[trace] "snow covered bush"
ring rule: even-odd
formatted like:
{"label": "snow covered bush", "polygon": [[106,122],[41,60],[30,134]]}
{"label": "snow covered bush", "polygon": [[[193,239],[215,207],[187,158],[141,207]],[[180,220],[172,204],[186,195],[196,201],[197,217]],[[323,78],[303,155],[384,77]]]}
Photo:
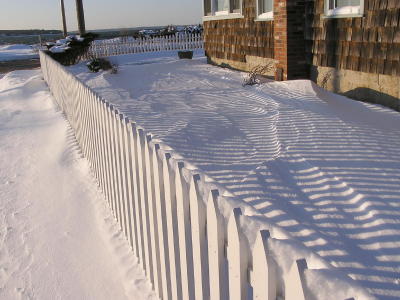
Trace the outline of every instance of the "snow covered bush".
{"label": "snow covered bush", "polygon": [[54,59],[60,63],[64,65],[71,65],[75,64],[80,61],[81,57],[86,54],[92,41],[98,36],[92,33],[88,33],[82,36],[76,35],[69,36],[64,39],[58,40],[54,43],[47,43],[48,50],[47,53]]}
{"label": "snow covered bush", "polygon": [[110,70],[111,75],[112,74],[116,74],[118,72],[118,68],[116,64],[113,64],[108,60],[104,58],[97,58],[93,57],[87,64],[87,68],[88,66],[89,71],[96,73],[103,69],[105,71]]}

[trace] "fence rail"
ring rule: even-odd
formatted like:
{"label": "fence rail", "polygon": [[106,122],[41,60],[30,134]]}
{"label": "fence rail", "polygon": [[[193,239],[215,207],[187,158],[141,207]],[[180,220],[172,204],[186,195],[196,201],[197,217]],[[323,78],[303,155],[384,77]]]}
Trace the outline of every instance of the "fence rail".
{"label": "fence rail", "polygon": [[184,34],[157,37],[141,38],[119,38],[108,40],[97,40],[93,42],[84,58],[86,59],[90,57],[102,57],[116,55],[136,53],[176,50],[186,50],[203,49],[203,38],[201,34],[192,34],[186,33]]}
{"label": "fence rail", "polygon": [[[100,97],[59,64],[41,51],[40,56],[43,75],[57,103],[64,113],[75,133],[76,139],[94,174],[122,231],[160,298],[177,300],[274,299],[298,300],[305,299],[313,293],[308,279],[319,272],[308,267],[325,268],[328,264],[300,244],[296,244],[292,239],[247,205],[239,201],[192,165],[184,161],[172,150],[125,116],[112,104]],[[338,291],[337,283],[343,291],[344,283],[336,275],[332,275],[333,280],[320,288],[333,295]],[[307,266],[307,262],[311,257],[312,265]],[[328,268],[323,274],[330,273]]]}

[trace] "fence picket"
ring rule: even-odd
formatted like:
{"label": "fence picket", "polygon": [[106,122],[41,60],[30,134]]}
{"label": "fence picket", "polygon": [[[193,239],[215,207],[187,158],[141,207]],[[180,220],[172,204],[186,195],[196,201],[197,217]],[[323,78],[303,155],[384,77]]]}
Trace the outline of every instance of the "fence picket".
{"label": "fence picket", "polygon": [[132,163],[132,153],[131,142],[130,144],[131,138],[129,132],[130,122],[128,118],[123,118],[123,136],[125,148],[125,167],[126,181],[127,197],[126,201],[127,205],[127,212],[128,232],[129,236],[128,240],[133,251],[137,256],[136,233],[136,225],[134,215],[135,208],[134,207],[134,191],[132,173],[133,168]]}
{"label": "fence picket", "polygon": [[191,300],[194,299],[194,288],[192,252],[192,247],[190,222],[189,201],[189,189],[183,175],[184,162],[177,162],[175,169],[175,182],[176,198],[177,214],[178,232],[180,255],[181,276],[182,284],[182,295],[183,299]]}
{"label": "fence picket", "polygon": [[225,286],[224,273],[225,249],[224,225],[219,212],[218,206],[219,194],[218,190],[211,190],[209,194],[207,205],[207,226],[208,248],[209,275],[210,281],[210,300],[223,300],[227,299],[226,293],[229,287]]}
{"label": "fence picket", "polygon": [[199,187],[200,175],[196,174],[192,176],[190,184],[190,214],[192,235],[193,255],[193,270],[195,285],[194,289],[195,291],[195,300],[209,300],[209,286],[208,263],[208,253],[206,233],[206,206],[200,195]]}
{"label": "fence picket", "polygon": [[252,253],[252,261],[251,284],[253,288],[253,300],[275,300],[277,296],[277,288],[276,275],[271,258],[269,257],[267,243],[270,236],[270,232],[266,230],[262,230],[258,232],[258,233],[254,247]]}
{"label": "fence picket", "polygon": [[166,213],[168,236],[169,260],[170,264],[171,294],[171,299],[176,300],[181,300],[182,296],[181,281],[179,251],[179,244],[177,224],[176,199],[175,193],[174,174],[171,170],[170,162],[171,160],[171,156],[169,153],[165,153],[162,160],[163,166],[163,173],[165,197],[166,209]]}
{"label": "fence picket", "polygon": [[285,281],[285,300],[305,300],[304,285],[304,272],[307,268],[307,263],[305,259],[299,259],[294,261],[289,272]]}
{"label": "fence picket", "polygon": [[228,239],[227,255],[229,270],[229,299],[234,300],[247,300],[247,286],[248,280],[247,276],[248,266],[248,257],[247,246],[240,228],[240,217],[242,216],[242,212],[240,208],[235,208],[232,212],[228,225],[227,235]]}
{"label": "fence picket", "polygon": [[150,262],[152,266],[154,282],[153,283],[155,289],[159,295],[162,295],[162,287],[160,269],[159,241],[157,221],[156,207],[154,174],[153,161],[152,159],[153,155],[153,146],[151,142],[151,135],[147,135],[145,139],[144,152],[144,156],[146,168],[146,179],[148,198],[149,221],[150,233],[151,255],[151,260]]}
{"label": "fence picket", "polygon": [[110,158],[110,163],[112,167],[112,174],[111,178],[112,178],[111,182],[112,188],[112,206],[115,218],[119,223],[118,205],[117,206],[118,201],[118,197],[117,180],[116,181],[117,173],[116,164],[115,143],[114,124],[113,120],[115,113],[114,108],[111,104],[108,112],[109,134],[109,142],[111,155]]}
{"label": "fence picket", "polygon": [[127,195],[128,191],[127,192],[126,169],[126,165],[125,167],[126,162],[124,130],[124,118],[123,114],[118,114],[117,118],[118,134],[119,161],[120,169],[120,175],[121,193],[123,221],[123,231],[127,240],[129,240],[128,225],[128,212],[127,205],[128,199]]}
{"label": "fence picket", "polygon": [[141,221],[143,225],[144,254],[145,258],[144,260],[145,262],[144,267],[149,279],[153,283],[154,281],[152,264],[151,263],[152,260],[150,232],[149,215],[149,195],[146,182],[147,177],[146,173],[147,169],[145,158],[145,139],[146,137],[143,129],[138,129],[137,132],[138,169],[140,170],[139,175],[139,181],[141,193],[140,198],[142,214],[142,218]]}
{"label": "fence picket", "polygon": [[155,192],[155,205],[157,217],[158,233],[159,242],[158,245],[160,260],[160,270],[162,286],[162,294],[159,294],[160,298],[165,299],[172,299],[171,292],[170,270],[169,261],[168,236],[167,228],[165,196],[164,187],[163,170],[162,161],[160,158],[160,145],[155,143],[152,155],[153,161],[154,186]]}
{"label": "fence picket", "polygon": [[144,269],[145,266],[145,260],[143,232],[142,215],[141,199],[141,195],[142,191],[139,182],[138,150],[137,135],[137,129],[135,123],[130,123],[129,132],[130,136],[130,140],[132,152],[131,151],[132,173],[132,178],[134,193],[135,220],[136,226],[136,233],[137,241],[136,241],[138,252],[138,258]]}

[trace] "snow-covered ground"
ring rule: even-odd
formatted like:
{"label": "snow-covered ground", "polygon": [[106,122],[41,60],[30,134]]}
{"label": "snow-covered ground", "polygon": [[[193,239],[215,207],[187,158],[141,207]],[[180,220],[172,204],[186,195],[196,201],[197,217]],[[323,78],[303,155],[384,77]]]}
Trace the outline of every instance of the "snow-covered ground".
{"label": "snow-covered ground", "polygon": [[86,160],[80,157],[73,133],[60,111],[57,111],[39,70],[32,71],[17,71],[9,73],[0,80],[0,289],[0,299],[157,299],[131,251],[127,242],[118,229],[104,198],[91,178]]}
{"label": "snow-covered ground", "polygon": [[241,85],[243,73],[208,65],[199,51],[193,60],[176,60],[176,52],[126,55],[110,58],[119,65],[119,74],[89,73],[83,63],[69,69],[106,99],[114,103],[133,120],[177,151],[183,156],[278,225],[340,270],[350,276],[380,299],[400,299],[400,114],[380,106],[358,102],[324,91],[308,81],[270,82],[251,87]]}
{"label": "snow-covered ground", "polygon": [[22,59],[26,59],[37,58],[39,57],[37,51],[36,53],[32,47],[33,46],[27,45],[19,44],[16,44],[12,45],[0,45],[0,61],[18,60]]}

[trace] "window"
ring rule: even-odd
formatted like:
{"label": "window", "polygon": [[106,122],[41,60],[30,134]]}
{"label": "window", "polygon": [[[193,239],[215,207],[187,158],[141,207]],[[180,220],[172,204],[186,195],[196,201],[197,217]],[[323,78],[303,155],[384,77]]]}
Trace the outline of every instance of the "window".
{"label": "window", "polygon": [[210,0],[204,0],[204,16],[210,16],[212,15],[212,11],[211,2]]}
{"label": "window", "polygon": [[325,0],[325,12],[326,16],[337,16],[344,15],[348,16],[355,15],[361,15],[363,12],[363,8],[364,0]]}
{"label": "window", "polygon": [[223,18],[236,17],[240,14],[241,14],[241,10],[242,0],[203,0],[204,6],[204,16],[208,17],[215,16]]}
{"label": "window", "polygon": [[216,4],[215,15],[225,15],[229,13],[229,0],[216,0]]}
{"label": "window", "polygon": [[239,0],[231,0],[231,6],[230,6],[232,14],[233,13],[241,13],[241,1]]}
{"label": "window", "polygon": [[265,19],[272,19],[273,17],[273,0],[257,0],[257,9],[258,19],[262,20]]}

